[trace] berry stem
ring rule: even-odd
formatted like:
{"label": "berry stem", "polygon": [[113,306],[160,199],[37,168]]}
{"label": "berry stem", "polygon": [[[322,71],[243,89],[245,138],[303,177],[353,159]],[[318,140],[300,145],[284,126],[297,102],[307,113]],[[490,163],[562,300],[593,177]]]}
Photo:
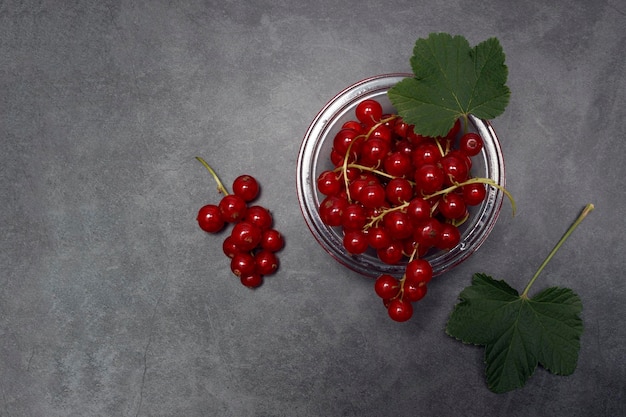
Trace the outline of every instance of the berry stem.
{"label": "berry stem", "polygon": [[515,201],[509,191],[490,178],[485,178],[480,177],[476,178],[471,178],[461,183],[458,183],[428,195],[423,198],[425,199],[429,199],[436,196],[448,194],[456,189],[469,184],[480,183],[492,186],[503,192],[506,195],[510,202],[512,207],[513,215],[515,215],[516,211],[516,206]]}
{"label": "berry stem", "polygon": [[563,244],[586,217],[594,208],[594,204],[590,203],[585,206],[585,207],[580,214],[576,220],[567,230],[540,266],[525,288],[522,294],[521,293],[521,298],[527,299],[530,288],[533,284],[537,278],[546,266]]}
{"label": "berry stem", "polygon": [[225,196],[229,194],[227,190],[224,186],[216,173],[211,167],[204,159],[200,157],[196,157],[196,158],[210,173],[213,177],[217,184],[217,188],[218,192],[224,194]]}

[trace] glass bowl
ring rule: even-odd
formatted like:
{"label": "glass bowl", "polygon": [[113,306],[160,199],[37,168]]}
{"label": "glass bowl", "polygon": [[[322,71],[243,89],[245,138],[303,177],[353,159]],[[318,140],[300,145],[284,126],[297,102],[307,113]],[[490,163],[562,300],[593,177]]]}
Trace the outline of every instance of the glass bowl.
{"label": "glass bowl", "polygon": [[[333,138],[347,120],[356,120],[354,111],[358,103],[365,99],[374,99],[380,102],[385,113],[396,113],[387,96],[387,90],[403,79],[414,75],[399,73],[379,75],[362,80],[343,90],[327,103],[316,116],[308,129],[300,147],[297,164],[297,191],[302,214],[313,236],[326,251],[337,261],[354,271],[370,277],[376,277],[384,273],[400,277],[404,273],[406,261],[392,265],[382,262],[373,251],[353,256],[345,250],[342,243],[343,234],[340,227],[329,227],[322,222],[318,209],[324,196],[317,191],[316,181],[320,173],[325,170],[334,168],[329,156],[333,145]],[[462,241],[451,250],[431,252],[425,257],[432,265],[434,275],[439,275],[449,270],[466,259],[480,247],[493,228],[498,218],[504,197],[503,193],[494,187],[488,186],[486,197],[481,205],[470,207],[470,217],[460,228]],[[484,146],[480,153],[472,158],[472,176],[489,178],[501,186],[505,187],[504,164],[500,143],[493,128],[489,122],[469,115],[470,130],[479,133],[483,137]]]}

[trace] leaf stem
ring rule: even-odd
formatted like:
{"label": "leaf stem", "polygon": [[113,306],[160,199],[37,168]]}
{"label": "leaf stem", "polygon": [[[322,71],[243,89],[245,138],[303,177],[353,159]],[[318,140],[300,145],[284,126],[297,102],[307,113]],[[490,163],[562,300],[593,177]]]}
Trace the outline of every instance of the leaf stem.
{"label": "leaf stem", "polygon": [[594,204],[590,203],[585,206],[585,207],[580,214],[576,220],[567,230],[540,266],[539,268],[529,282],[521,295],[522,298],[528,298],[528,293],[530,288],[548,263],[572,233],[578,226],[594,208]]}
{"label": "leaf stem", "polygon": [[218,192],[224,194],[225,196],[229,194],[227,190],[222,183],[219,178],[215,171],[212,168],[204,159],[200,157],[196,157],[197,160],[202,163],[204,167],[208,170],[213,177],[217,184],[217,188]]}

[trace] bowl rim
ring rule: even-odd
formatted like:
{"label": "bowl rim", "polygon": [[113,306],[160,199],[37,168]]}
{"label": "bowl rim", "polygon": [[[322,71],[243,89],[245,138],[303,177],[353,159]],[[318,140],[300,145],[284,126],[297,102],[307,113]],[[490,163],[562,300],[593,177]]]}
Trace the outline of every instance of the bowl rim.
{"label": "bowl rim", "polygon": [[[371,263],[361,255],[350,255],[330,243],[315,223],[313,216],[318,216],[317,207],[311,207],[307,200],[306,191],[311,188],[315,191],[313,172],[303,173],[307,156],[311,156],[311,146],[312,134],[318,131],[323,132],[339,110],[346,108],[361,96],[369,92],[387,90],[397,82],[406,77],[414,77],[409,73],[386,73],[365,78],[350,85],[333,96],[318,112],[308,127],[299,149],[296,169],[297,179],[297,193],[301,212],[308,228],[320,246],[339,263],[364,276],[375,277],[383,273],[388,273],[397,277],[401,272],[404,264],[386,265],[377,262]],[[496,224],[504,198],[504,193],[492,187],[488,187],[486,200],[481,207],[478,218],[473,220],[471,230],[467,233],[466,240],[477,229],[480,233],[468,242],[464,241],[450,251],[438,251],[442,254],[434,259],[442,261],[433,263],[433,275],[439,275],[459,265],[480,248]],[[487,136],[489,149],[497,161],[491,161],[486,155],[486,150],[481,151],[484,156],[485,164],[490,165],[487,169],[494,171],[492,176],[497,176],[496,182],[504,188],[506,182],[504,161],[500,142],[493,127],[489,121],[470,115],[469,120],[474,127],[483,137]],[[392,85],[369,90],[365,87],[387,80],[396,80]],[[332,229],[325,225],[323,229]]]}

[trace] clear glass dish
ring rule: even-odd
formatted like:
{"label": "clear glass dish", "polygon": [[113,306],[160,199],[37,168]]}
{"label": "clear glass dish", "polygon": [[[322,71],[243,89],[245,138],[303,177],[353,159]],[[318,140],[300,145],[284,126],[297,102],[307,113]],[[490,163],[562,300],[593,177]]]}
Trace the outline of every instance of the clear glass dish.
{"label": "clear glass dish", "polygon": [[[413,74],[384,74],[362,80],[343,90],[327,103],[316,116],[308,129],[300,147],[297,164],[297,191],[301,210],[308,227],[316,240],[334,259],[350,269],[370,277],[376,277],[383,273],[400,276],[404,273],[406,262],[393,265],[386,264],[379,260],[375,253],[366,252],[360,255],[351,255],[343,248],[341,228],[329,227],[322,222],[317,209],[324,198],[317,190],[316,181],[320,173],[333,167],[329,157],[332,148],[333,138],[346,121],[355,119],[354,110],[358,103],[365,99],[374,99],[380,102],[386,113],[396,113],[387,96],[387,90],[406,77],[411,77]],[[500,212],[504,196],[502,192],[493,187],[488,187],[486,197],[482,204],[470,208],[470,218],[460,228],[462,234],[460,243],[451,250],[429,253],[425,258],[432,264],[434,276],[442,274],[465,260],[481,246],[495,225]],[[500,143],[490,123],[470,115],[470,131],[475,131],[482,136],[484,143],[481,153],[473,157],[472,176],[490,178],[501,186],[505,187],[504,162]]]}

